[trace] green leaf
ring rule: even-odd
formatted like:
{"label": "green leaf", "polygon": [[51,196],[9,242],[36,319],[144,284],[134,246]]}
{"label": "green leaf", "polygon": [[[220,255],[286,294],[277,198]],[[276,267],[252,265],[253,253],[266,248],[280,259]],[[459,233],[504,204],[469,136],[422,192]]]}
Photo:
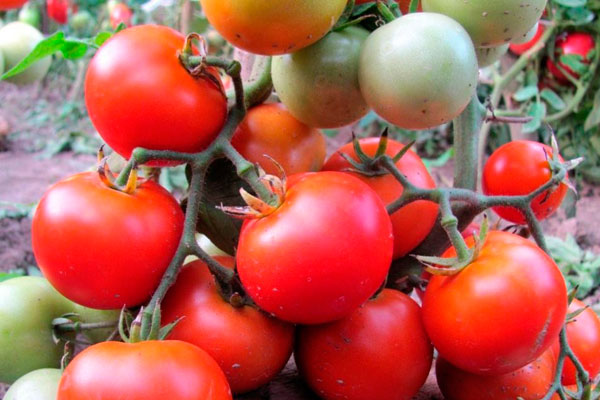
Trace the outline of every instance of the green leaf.
{"label": "green leaf", "polygon": [[59,31],[38,43],[34,49],[20,62],[10,70],[4,73],[0,78],[1,80],[6,79],[16,75],[22,72],[39,60],[46,57],[50,56],[61,49],[64,44],[64,33]]}
{"label": "green leaf", "polygon": [[539,90],[536,84],[531,86],[526,86],[519,89],[513,96],[514,99],[519,102],[523,102],[537,96]]}
{"label": "green leaf", "polygon": [[580,75],[588,71],[588,65],[583,62],[584,60],[582,56],[578,54],[569,54],[565,55],[560,55],[560,63],[564,64],[564,65],[569,67],[572,71]]}
{"label": "green leaf", "polygon": [[600,88],[595,94],[593,103],[593,107],[587,117],[585,121],[584,128],[585,131],[588,131],[600,124]]}
{"label": "green leaf", "polygon": [[570,8],[581,7],[585,6],[587,4],[587,0],[554,0],[554,2],[562,6]]}
{"label": "green leaf", "polygon": [[548,103],[554,110],[560,111],[566,108],[566,104],[562,98],[555,92],[549,88],[545,88],[540,92],[540,97]]}
{"label": "green leaf", "polygon": [[109,32],[101,32],[97,34],[95,38],[93,38],[93,44],[94,44],[98,47],[100,47],[104,42],[110,38],[113,34]]}
{"label": "green leaf", "polygon": [[546,115],[546,107],[545,103],[541,102],[536,102],[531,104],[531,106],[527,115],[528,115],[534,118],[527,123],[523,125],[523,133],[532,133],[539,129],[541,125],[543,119]]}
{"label": "green leaf", "polygon": [[26,275],[25,270],[20,269],[7,272],[0,272],[0,282],[19,277],[24,276]]}

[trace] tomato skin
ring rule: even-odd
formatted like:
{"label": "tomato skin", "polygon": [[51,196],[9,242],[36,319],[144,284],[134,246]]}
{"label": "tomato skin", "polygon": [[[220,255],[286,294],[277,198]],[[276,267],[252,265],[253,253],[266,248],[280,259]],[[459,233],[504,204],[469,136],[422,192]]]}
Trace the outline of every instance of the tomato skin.
{"label": "tomato skin", "polygon": [[512,53],[519,55],[523,54],[534,46],[541,38],[545,30],[544,25],[540,23],[537,25],[537,29],[535,34],[533,38],[529,41],[525,43],[521,44],[510,44],[509,48]]}
{"label": "tomato skin", "polygon": [[[32,51],[39,42],[44,39],[42,33],[32,26],[26,23],[16,21],[8,24],[0,28],[0,47],[2,50],[4,62],[4,71],[8,71],[15,66]],[[41,80],[45,76],[50,66],[52,58],[49,56],[37,61],[26,70],[12,77],[6,79],[6,81],[19,85],[29,84]]]}
{"label": "tomato skin", "polygon": [[[552,174],[547,160],[552,158],[552,149],[548,146],[537,142],[524,140],[510,142],[505,144],[494,151],[484,166],[482,185],[485,195],[526,195],[534,191],[551,179]],[[562,183],[549,195],[547,190],[532,201],[532,208],[535,215],[540,220],[547,218],[557,210],[562,202],[568,190],[567,184]],[[512,207],[494,207],[493,209],[500,217],[517,224],[525,224],[526,220],[521,211]],[[559,161],[564,161],[559,155]],[[518,175],[519,179],[515,179]]]}
{"label": "tomato skin", "polygon": [[[581,76],[559,60],[561,55],[570,55],[568,54],[580,55],[583,59],[581,63],[588,64],[592,61],[588,57],[590,53],[595,49],[595,41],[593,36],[585,32],[574,32],[570,33],[565,33],[559,36],[556,41],[556,57],[559,65],[577,80]],[[548,69],[560,83],[566,84],[570,82],[566,76],[560,71],[555,63],[548,57],[546,65]]]}
{"label": "tomato skin", "polygon": [[492,65],[499,60],[508,52],[509,45],[507,44],[494,47],[480,48],[476,48],[476,51],[479,68],[483,68]]}
{"label": "tomato skin", "polygon": [[70,0],[46,0],[47,13],[49,18],[58,23],[62,25],[67,24],[70,9],[76,10],[78,8],[72,4]]}
{"label": "tomato skin", "polygon": [[[512,400],[519,398],[526,400],[539,400],[545,396],[553,381],[555,366],[555,359],[551,350],[547,350],[537,359],[531,363],[515,371],[495,376],[482,376],[463,371],[455,367],[440,357],[436,363],[436,374],[438,384],[446,400]],[[558,400],[556,393],[551,400]]]}
{"label": "tomato skin", "polygon": [[232,396],[225,376],[216,363],[207,353],[195,346],[185,342],[168,340],[170,341],[148,341],[131,344],[118,342],[103,342],[87,348],[74,358],[65,370],[59,384],[57,400],[115,400],[119,399],[138,400],[196,400],[200,399],[223,400],[231,400]]}
{"label": "tomato skin", "polygon": [[238,127],[231,141],[232,145],[248,160],[253,163],[259,163],[268,174],[279,176],[281,173],[271,160],[267,159],[265,155],[272,157],[282,166],[286,174],[290,175],[303,172],[314,172],[320,170],[324,162],[326,154],[326,142],[323,134],[319,129],[311,128],[295,118],[281,103],[259,105],[249,110],[245,118]]}
{"label": "tomato skin", "polygon": [[405,294],[385,288],[375,299],[370,300],[344,319],[324,325],[299,327],[295,357],[300,373],[314,391],[323,399],[336,399],[341,398],[353,400],[385,399],[396,400],[411,399],[425,382],[430,370],[433,350],[423,326],[420,307]]}
{"label": "tomato skin", "polygon": [[[404,256],[416,247],[428,235],[436,221],[438,213],[438,204],[428,201],[416,201],[405,206],[391,215],[394,237],[394,259]],[[409,149],[408,152],[395,164],[398,168],[407,178],[413,184],[420,188],[433,189],[436,185],[419,156]],[[398,199],[403,192],[403,187],[390,173],[382,176],[370,177],[357,173],[346,172],[358,178],[369,185],[380,197],[383,202],[387,205]],[[346,169],[351,168],[351,164],[341,156],[342,152],[356,161],[360,160],[354,150],[353,143],[348,143],[342,147],[328,159],[322,170],[338,171],[342,172]],[[368,156],[374,156],[379,144],[379,138],[368,138],[359,140],[362,149]],[[403,149],[404,145],[396,141],[388,139],[386,154],[393,157]]]}
{"label": "tomato skin", "polygon": [[[133,149],[139,147],[157,150],[169,150],[192,153],[203,150],[215,139],[224,124],[227,111],[226,99],[221,88],[207,78],[194,79],[181,64],[177,56],[184,44],[184,36],[170,28],[156,25],[140,25],[121,31],[106,42],[97,52],[90,63],[85,80],[85,101],[93,124],[108,145],[125,158],[129,158]],[[168,96],[156,95],[169,92]],[[218,75],[214,72],[215,79],[219,80]]]}
{"label": "tomato skin", "polygon": [[[432,277],[427,287],[423,304],[423,317],[428,334],[441,356],[459,368],[472,373],[483,375],[499,375],[519,369],[539,357],[557,338],[565,319],[567,307],[567,290],[562,274],[552,259],[533,243],[519,236],[507,232],[491,231],[488,236],[478,258],[457,275],[449,277],[439,276]],[[456,256],[452,247],[442,257]],[[474,241],[471,237],[466,243],[472,248]]]}
{"label": "tomato skin", "polygon": [[259,307],[285,321],[306,324],[315,324],[329,322],[346,316],[368,299],[382,284],[389,269],[393,250],[393,237],[391,223],[383,204],[375,192],[358,179],[347,174],[330,171],[304,174],[287,190],[285,201],[275,212],[263,218],[246,221],[240,236],[236,261],[241,281],[247,292]]}
{"label": "tomato skin", "polygon": [[118,3],[114,5],[110,11],[110,21],[111,25],[115,30],[119,25],[120,23],[124,23],[127,27],[131,27],[132,24],[131,21],[133,14],[131,10],[128,6],[123,3]]}
{"label": "tomato skin", "polygon": [[[169,336],[170,340],[181,340],[195,345],[204,350],[217,361],[227,377],[233,393],[243,393],[254,390],[272,380],[284,367],[292,352],[295,327],[277,320],[250,306],[235,308],[225,301],[219,293],[214,279],[203,262],[194,260],[183,268],[175,284],[169,291],[162,304],[162,313],[164,324],[170,323],[180,317],[184,317]],[[226,267],[234,268],[234,257],[214,257]]]}
{"label": "tomato skin", "polygon": [[228,41],[235,46],[252,53],[264,55],[278,55],[297,51],[321,39],[333,27],[345,8],[346,0],[331,0],[324,2],[320,0],[279,0],[275,2],[270,1],[238,0],[200,0],[201,6],[211,25]]}
{"label": "tomato skin", "polygon": [[60,369],[52,369],[48,368],[33,371],[19,378],[8,390],[2,400],[56,400],[56,396],[58,385],[62,372]]}
{"label": "tomato skin", "polygon": [[[457,22],[443,15],[430,13],[412,13],[397,19],[379,28],[371,34],[365,42],[360,56],[359,77],[361,91],[368,105],[383,118],[393,124],[405,129],[418,130],[431,128],[447,122],[459,115],[467,106],[477,86],[478,68],[476,53],[469,35]],[[418,41],[413,39],[419,37]]]}
{"label": "tomato skin", "polygon": [[28,0],[0,0],[0,11],[4,11],[23,7],[27,1]]}
{"label": "tomato skin", "polygon": [[317,43],[295,53],[273,58],[272,73],[274,87],[280,99],[295,117],[310,126],[322,128],[336,128],[350,124],[367,114],[369,109],[361,92],[358,79],[359,58],[362,46],[369,35],[367,30],[357,27],[350,27],[338,32],[331,32]]}
{"label": "tomato skin", "polygon": [[[96,172],[76,174],[52,186],[41,199],[34,216],[32,227],[32,243],[35,256],[43,273],[57,290],[76,303],[96,309],[118,309],[125,305],[129,307],[141,304],[151,296],[173,256],[178,245],[182,233],[184,216],[176,200],[164,189],[152,181],[145,182],[130,195],[107,187],[100,180]],[[114,240],[117,233],[128,240]]]}

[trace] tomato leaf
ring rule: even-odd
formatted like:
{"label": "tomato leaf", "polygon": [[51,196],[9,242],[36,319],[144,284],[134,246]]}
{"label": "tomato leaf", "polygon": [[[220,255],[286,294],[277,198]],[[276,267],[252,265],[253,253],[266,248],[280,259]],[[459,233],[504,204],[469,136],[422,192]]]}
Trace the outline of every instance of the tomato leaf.
{"label": "tomato leaf", "polygon": [[569,54],[565,55],[560,55],[560,62],[566,66],[568,66],[570,69],[578,74],[584,74],[588,69],[588,65],[583,62],[583,57],[578,54]]}
{"label": "tomato leaf", "polygon": [[19,277],[24,276],[26,275],[25,270],[21,269],[17,269],[19,270],[14,270],[7,272],[0,272],[0,282]]}
{"label": "tomato leaf", "polygon": [[588,115],[585,121],[584,128],[585,131],[588,131],[600,124],[600,88],[595,94],[593,103],[593,107],[591,111]]}
{"label": "tomato leaf", "polygon": [[566,108],[566,104],[562,98],[552,90],[548,88],[544,88],[540,93],[540,97],[544,100],[554,109],[560,111]]}
{"label": "tomato leaf", "polygon": [[554,2],[562,6],[570,8],[581,7],[585,6],[587,2],[587,0],[554,0]]}
{"label": "tomato leaf", "polygon": [[526,86],[518,90],[513,96],[514,100],[518,101],[519,102],[523,102],[530,99],[534,97],[538,94],[538,89],[537,85],[532,85],[530,86]]}
{"label": "tomato leaf", "polygon": [[545,103],[541,102],[536,102],[531,104],[531,106],[527,115],[528,115],[534,118],[527,123],[523,125],[523,133],[532,133],[539,129],[541,125],[543,119],[546,115],[546,107]]}

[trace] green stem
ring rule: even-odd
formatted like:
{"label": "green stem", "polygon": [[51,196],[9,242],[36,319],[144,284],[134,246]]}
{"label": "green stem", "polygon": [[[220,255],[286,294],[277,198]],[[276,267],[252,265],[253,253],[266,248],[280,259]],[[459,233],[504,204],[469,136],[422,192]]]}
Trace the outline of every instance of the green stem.
{"label": "green stem", "polygon": [[454,169],[454,187],[476,190],[478,182],[478,153],[479,133],[485,114],[485,109],[478,100],[477,95],[474,95],[471,101],[465,110],[453,121],[454,131],[454,138],[455,160],[457,160]]}

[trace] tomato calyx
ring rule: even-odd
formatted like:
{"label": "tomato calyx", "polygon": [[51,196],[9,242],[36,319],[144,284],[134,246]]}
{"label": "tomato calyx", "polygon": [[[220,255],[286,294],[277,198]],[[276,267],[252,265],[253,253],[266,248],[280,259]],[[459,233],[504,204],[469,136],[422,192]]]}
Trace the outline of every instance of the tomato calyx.
{"label": "tomato calyx", "polygon": [[[183,49],[178,53],[178,57],[181,63],[192,76],[197,79],[205,78],[206,79],[217,87],[225,97],[225,91],[219,79],[210,71],[207,63],[208,47],[205,38],[197,33],[191,33],[186,36]],[[195,39],[200,44],[199,49],[192,44]],[[195,49],[198,49],[198,54],[195,54]]]}
{"label": "tomato calyx", "polygon": [[129,174],[125,185],[123,186],[118,184],[114,174],[111,170],[108,164],[108,157],[104,156],[103,145],[98,152],[98,162],[97,173],[102,183],[108,188],[128,194],[133,194],[138,187],[146,181],[145,179],[138,179],[137,165],[134,164]]}
{"label": "tomato calyx", "polygon": [[553,177],[558,176],[564,172],[564,177],[560,182],[556,182],[546,193],[545,197],[547,197],[559,188],[560,184],[564,184],[577,195],[577,190],[576,188],[569,179],[568,172],[576,168],[584,161],[584,157],[580,157],[563,162],[562,163],[559,157],[560,151],[555,135],[552,133],[551,138],[552,155],[545,154],[550,169]]}
{"label": "tomato calyx", "polygon": [[[118,331],[121,338],[125,343],[135,343],[152,340],[165,340],[175,327],[183,318],[182,316],[171,323],[161,327],[161,315],[160,304],[157,304],[153,309],[152,315],[150,320],[144,317],[145,308],[142,306],[134,320],[128,310],[124,307],[121,312],[118,324]],[[150,329],[144,326],[149,323]],[[147,331],[147,334],[141,334]]]}

